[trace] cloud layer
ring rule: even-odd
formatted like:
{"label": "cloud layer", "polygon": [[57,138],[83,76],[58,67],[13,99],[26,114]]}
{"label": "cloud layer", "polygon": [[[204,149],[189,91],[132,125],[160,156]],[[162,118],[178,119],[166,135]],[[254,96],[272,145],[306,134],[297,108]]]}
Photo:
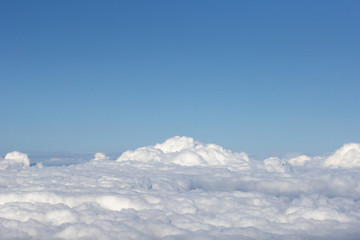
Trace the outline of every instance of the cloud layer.
{"label": "cloud layer", "polygon": [[357,239],[360,235],[360,170],[359,166],[360,144],[346,144],[328,157],[313,157],[301,155],[287,159],[273,157],[260,161],[251,160],[246,153],[234,153],[214,144],[204,144],[187,137],[173,137],[162,143],[125,152],[115,161],[110,160],[105,154],[96,153],[92,161],[82,164],[41,168],[40,165],[29,167],[27,155],[15,151],[0,160],[0,239],[199,239]]}

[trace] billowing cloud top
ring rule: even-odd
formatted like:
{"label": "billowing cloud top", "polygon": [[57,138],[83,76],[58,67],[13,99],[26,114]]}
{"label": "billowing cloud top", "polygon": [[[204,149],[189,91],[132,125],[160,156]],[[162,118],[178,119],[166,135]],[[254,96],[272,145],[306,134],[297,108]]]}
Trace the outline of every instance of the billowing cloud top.
{"label": "billowing cloud top", "polygon": [[324,166],[326,167],[335,168],[340,167],[347,168],[360,167],[360,144],[355,143],[351,143],[349,144],[345,144],[332,155],[327,158],[324,162]]}
{"label": "billowing cloud top", "polygon": [[109,160],[109,156],[108,158],[104,153],[97,152],[99,153],[95,153],[94,156],[95,157],[91,160],[96,161],[102,161]]}
{"label": "billowing cloud top", "polygon": [[219,146],[214,144],[203,144],[193,139],[194,138],[176,136],[167,140],[163,143],[153,146],[143,147],[133,151],[125,151],[117,160],[118,162],[131,160],[135,161],[163,163],[167,164],[171,163],[183,166],[210,166],[229,165],[246,168],[250,166],[250,161],[248,155],[245,153],[234,153]]}
{"label": "billowing cloud top", "polygon": [[30,166],[30,161],[27,154],[22,153],[17,151],[12,151],[14,152],[10,152],[5,155],[4,159],[0,159],[0,169],[15,168],[25,168]]}

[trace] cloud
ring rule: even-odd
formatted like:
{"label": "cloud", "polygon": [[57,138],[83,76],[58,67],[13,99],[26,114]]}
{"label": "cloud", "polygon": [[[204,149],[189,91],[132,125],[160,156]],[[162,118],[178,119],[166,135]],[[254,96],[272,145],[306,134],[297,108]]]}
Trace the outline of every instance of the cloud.
{"label": "cloud", "polygon": [[270,157],[272,158],[265,159],[264,162],[264,166],[267,171],[272,172],[285,172],[289,170],[289,168],[286,161],[278,158],[276,157]]}
{"label": "cloud", "polygon": [[99,153],[95,153],[94,156],[95,157],[91,160],[96,161],[102,161],[109,160],[109,156],[108,158],[104,153],[97,152]]}
{"label": "cloud", "polygon": [[30,161],[27,154],[22,153],[17,151],[12,151],[14,152],[10,152],[5,155],[4,159],[0,159],[0,169],[15,168],[25,168],[30,166]]}
{"label": "cloud", "polygon": [[245,153],[234,153],[219,146],[214,144],[203,144],[194,140],[193,138],[176,136],[167,140],[163,143],[137,149],[134,151],[125,151],[117,160],[118,162],[125,161],[155,162],[160,163],[167,164],[171,163],[183,166],[213,166],[230,165],[234,167],[241,167],[245,168],[250,167],[250,163],[248,155]]}
{"label": "cloud", "polygon": [[[357,144],[347,144],[328,157],[313,157],[302,155],[290,158],[271,157],[261,161],[252,160],[244,153],[235,153],[214,144],[205,144],[186,137],[174,137],[162,143],[125,152],[116,161],[112,161],[102,153],[96,153],[92,160],[85,163],[41,168],[35,166],[16,168],[16,171],[0,170],[0,234],[2,239],[181,239],[355,239],[360,235],[360,170],[355,163]],[[26,166],[25,155],[10,154],[7,158]],[[339,168],[339,162],[348,164]],[[326,165],[329,160],[332,164]]]}
{"label": "cloud", "polygon": [[332,155],[327,158],[324,162],[324,167],[336,168],[340,167],[347,168],[360,167],[360,144],[354,143],[348,143],[350,144],[345,144]]}
{"label": "cloud", "polygon": [[307,163],[312,160],[311,157],[310,157],[306,155],[299,155],[301,156],[294,157],[289,159],[288,162],[290,165],[295,166],[303,166]]}

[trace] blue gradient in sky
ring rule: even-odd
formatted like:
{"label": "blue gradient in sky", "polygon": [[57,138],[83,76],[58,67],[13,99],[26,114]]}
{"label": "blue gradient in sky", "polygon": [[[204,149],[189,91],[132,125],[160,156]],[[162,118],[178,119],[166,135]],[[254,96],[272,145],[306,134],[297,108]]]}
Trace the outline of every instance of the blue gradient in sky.
{"label": "blue gradient in sky", "polygon": [[360,142],[360,29],[360,1],[129,1],[22,1],[2,0],[0,4],[0,137],[0,153],[16,150],[27,152],[36,151],[92,151],[117,152],[157,143],[176,135],[190,136],[205,143],[213,142],[235,151],[245,151],[251,154],[270,154],[296,151],[311,154],[333,151],[346,142]]}

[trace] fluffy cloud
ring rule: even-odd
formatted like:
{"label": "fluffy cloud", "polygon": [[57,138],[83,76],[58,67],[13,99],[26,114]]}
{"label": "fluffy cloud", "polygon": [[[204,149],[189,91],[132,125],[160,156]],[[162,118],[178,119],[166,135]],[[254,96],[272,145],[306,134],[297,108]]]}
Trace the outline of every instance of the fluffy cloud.
{"label": "fluffy cloud", "polygon": [[97,152],[99,153],[95,153],[94,156],[95,157],[91,160],[96,161],[100,161],[109,160],[109,156],[108,158],[104,153]]}
{"label": "fluffy cloud", "polygon": [[360,167],[360,144],[355,143],[351,143],[349,144],[345,144],[332,155],[327,158],[324,162],[324,166],[326,167],[335,168],[341,167],[345,168]]}
{"label": "fluffy cloud", "polygon": [[250,167],[250,163],[248,155],[245,153],[234,153],[219,146],[214,144],[203,144],[194,140],[193,138],[176,136],[165,141],[164,143],[153,146],[143,147],[133,151],[127,151],[120,156],[117,160],[118,162],[131,160],[143,162],[153,162],[169,164],[170,163],[185,166],[213,166],[230,165],[234,167],[240,167],[245,168]]}
{"label": "fluffy cloud", "polygon": [[283,173],[289,170],[289,168],[285,160],[282,160],[276,157],[272,157],[265,160],[264,161],[264,166],[267,171],[272,172],[283,172]]}
{"label": "fluffy cloud", "polygon": [[[360,168],[348,166],[357,166],[352,158],[356,156],[357,143],[346,145],[327,158],[301,156],[288,159],[274,157],[259,161],[252,160],[244,153],[235,153],[213,144],[204,144],[185,137],[174,137],[162,143],[126,152],[119,157],[117,161],[111,161],[102,153],[95,154],[93,161],[68,166],[36,167],[21,167],[16,171],[0,170],[0,239],[261,239],[357,239],[360,234]],[[28,165],[19,155],[10,154],[6,159],[17,159],[23,166]],[[340,162],[352,163],[338,167]]]}
{"label": "fluffy cloud", "polygon": [[288,162],[290,165],[295,166],[303,166],[307,163],[312,160],[309,156],[305,155],[299,155],[301,156],[294,157],[289,159]]}
{"label": "fluffy cloud", "polygon": [[30,166],[30,161],[27,154],[22,153],[17,151],[12,151],[14,152],[7,153],[4,158],[5,159],[0,159],[0,169],[13,168],[25,168]]}

